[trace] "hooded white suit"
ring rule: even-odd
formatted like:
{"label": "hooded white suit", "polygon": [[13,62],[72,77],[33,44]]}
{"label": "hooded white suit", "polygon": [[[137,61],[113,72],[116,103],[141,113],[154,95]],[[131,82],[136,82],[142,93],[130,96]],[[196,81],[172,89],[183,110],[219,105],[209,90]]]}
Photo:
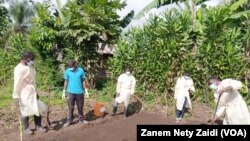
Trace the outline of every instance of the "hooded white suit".
{"label": "hooded white suit", "polygon": [[230,86],[234,89],[230,91],[224,91],[226,92],[222,93],[218,106],[216,114],[216,117],[219,117],[225,115],[225,117],[223,121],[223,124],[250,124],[250,116],[248,108],[243,98],[237,90],[238,90],[242,87],[242,83],[239,81],[231,79],[226,79],[222,81],[221,82],[214,94],[216,104],[219,96],[219,91]]}
{"label": "hooded white suit", "polygon": [[35,69],[31,66],[27,66],[21,63],[20,63],[15,67],[14,72],[14,88],[12,96],[14,98],[19,98],[19,103],[22,117],[23,116],[27,116],[34,115],[39,116],[47,107],[44,103],[39,100],[37,100],[37,94],[35,88],[35,79],[36,73]]}
{"label": "hooded white suit", "polygon": [[128,106],[130,98],[130,96],[134,94],[135,90],[136,81],[133,75],[128,75],[124,73],[125,74],[121,74],[118,78],[118,80],[116,88],[116,92],[120,94],[118,97],[117,96],[115,100],[117,103],[121,103],[124,102],[126,108]]}
{"label": "hooded white suit", "polygon": [[[182,111],[184,106],[188,108],[192,109],[192,107],[191,100],[189,95],[189,91],[194,92],[195,92],[195,89],[193,81],[189,76],[187,79],[183,76],[179,78],[178,79],[175,86],[175,93],[174,98],[176,101],[176,108],[181,111],[181,109]],[[187,98],[187,103],[188,104],[184,105],[185,99],[186,96]]]}

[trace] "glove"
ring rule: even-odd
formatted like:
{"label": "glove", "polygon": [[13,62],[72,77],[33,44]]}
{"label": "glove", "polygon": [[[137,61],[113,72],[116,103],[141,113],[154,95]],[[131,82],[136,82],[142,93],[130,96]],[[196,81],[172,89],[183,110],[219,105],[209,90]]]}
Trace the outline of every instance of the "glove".
{"label": "glove", "polygon": [[65,99],[66,97],[66,90],[64,89],[63,88],[62,99]]}
{"label": "glove", "polygon": [[85,89],[85,92],[86,98],[90,98],[89,97],[88,89]]}
{"label": "glove", "polygon": [[211,121],[212,124],[215,124],[216,123],[217,117],[212,117],[210,121]]}

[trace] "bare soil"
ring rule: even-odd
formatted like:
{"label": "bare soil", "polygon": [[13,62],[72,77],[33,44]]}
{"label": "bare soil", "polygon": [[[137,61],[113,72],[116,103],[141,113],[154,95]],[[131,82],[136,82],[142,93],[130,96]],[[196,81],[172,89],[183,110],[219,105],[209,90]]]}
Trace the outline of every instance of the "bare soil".
{"label": "bare soil", "polygon": [[[85,118],[91,123],[88,125],[83,125],[78,122],[76,108],[75,111],[75,124],[68,127],[63,127],[63,125],[66,121],[67,111],[67,107],[65,106],[60,107],[56,106],[51,107],[50,118],[53,128],[48,128],[47,124],[46,119],[46,115],[43,115],[43,126],[49,130],[45,133],[41,133],[34,131],[34,135],[23,135],[23,141],[80,141],[84,140],[93,141],[136,141],[136,126],[139,124],[197,124],[207,124],[207,121],[214,111],[210,108],[202,104],[196,103],[193,104],[193,114],[188,113],[185,117],[181,123],[176,123],[174,116],[174,110],[169,110],[173,112],[169,112],[167,115],[167,111],[163,110],[165,108],[160,106],[155,109],[150,111],[146,111],[142,105],[140,101],[133,99],[130,106],[129,111],[129,116],[125,119],[122,112],[123,110],[122,105],[118,110],[118,114],[115,116],[110,116],[109,114],[112,109],[111,108],[112,103],[106,105],[108,110],[104,117],[96,117],[93,113],[93,108],[96,101],[92,99],[86,99],[85,104]],[[19,129],[19,125],[18,116],[17,112],[9,112],[11,111],[16,111],[12,109],[2,109],[0,117],[0,141],[20,141],[21,139]],[[34,130],[34,124],[32,118],[30,120],[30,128]],[[15,106],[11,106],[12,108]]]}

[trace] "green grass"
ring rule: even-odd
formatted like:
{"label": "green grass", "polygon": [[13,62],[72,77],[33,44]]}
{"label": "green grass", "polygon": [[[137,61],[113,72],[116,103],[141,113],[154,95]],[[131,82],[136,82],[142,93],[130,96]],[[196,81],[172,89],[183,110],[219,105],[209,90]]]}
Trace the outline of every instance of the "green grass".
{"label": "green grass", "polygon": [[[54,105],[55,107],[55,105],[60,106],[66,105],[66,100],[61,98],[61,95],[63,91],[62,89],[55,88],[57,89],[53,89],[50,96],[50,105]],[[45,95],[40,95],[40,97],[41,101],[42,101],[46,104],[48,104],[48,100],[49,92],[47,91],[46,90]]]}
{"label": "green grass", "polygon": [[90,99],[95,99],[97,101],[102,102],[107,104],[112,103],[114,99],[112,94],[110,93],[108,93],[104,90],[90,90],[89,89]]}
{"label": "green grass", "polygon": [[3,108],[5,108],[9,106],[13,101],[12,99],[2,99],[2,97],[0,97],[0,110]]}
{"label": "green grass", "polygon": [[[66,100],[63,100],[58,98],[54,96],[52,96],[50,100],[50,105],[53,106],[51,105],[55,106],[58,105],[56,106],[61,106],[66,105]],[[48,97],[46,96],[41,96],[40,99],[42,101],[46,104],[48,104]]]}
{"label": "green grass", "polygon": [[0,109],[8,107],[13,101],[12,96],[12,88],[7,85],[8,86],[4,85],[6,86],[0,86],[1,91],[0,92]]}
{"label": "green grass", "polygon": [[103,103],[108,103],[112,102],[114,98],[113,98],[109,95],[99,95],[96,99],[98,100],[96,101],[105,102]]}

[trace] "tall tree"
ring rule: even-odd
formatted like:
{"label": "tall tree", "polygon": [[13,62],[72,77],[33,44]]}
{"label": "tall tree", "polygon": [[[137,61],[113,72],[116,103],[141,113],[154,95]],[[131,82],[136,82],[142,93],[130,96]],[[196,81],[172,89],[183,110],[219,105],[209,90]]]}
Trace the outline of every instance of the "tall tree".
{"label": "tall tree", "polygon": [[125,3],[118,0],[94,0],[96,1],[90,0],[86,0],[82,1],[76,0],[75,1],[71,1],[67,3],[65,7],[62,11],[65,17],[64,31],[63,33],[70,41],[72,45],[68,47],[71,49],[72,53],[67,50],[67,54],[76,60],[81,60],[81,65],[85,66],[85,70],[88,72],[88,76],[90,83],[90,85],[94,86],[94,80],[96,72],[99,67],[98,62],[99,56],[96,50],[97,43],[104,42],[100,35],[105,34],[108,40],[105,40],[105,42],[110,44],[114,44],[119,38],[121,31],[121,24],[126,22],[121,22],[120,18],[116,11],[121,9],[125,7]]}
{"label": "tall tree", "polygon": [[7,1],[9,5],[8,11],[13,24],[12,25],[13,32],[17,33],[20,32],[25,33],[31,24],[32,18],[33,16],[34,18],[34,8],[32,4],[27,0],[9,0]]}
{"label": "tall tree", "polygon": [[5,33],[7,29],[9,22],[10,22],[8,16],[8,12],[6,8],[7,7],[5,7],[2,5],[1,5],[3,2],[3,0],[0,0],[0,48],[4,46],[4,41]]}
{"label": "tall tree", "polygon": [[[91,87],[94,86],[94,78],[96,74],[97,69],[99,69],[99,62],[100,56],[96,49],[98,43],[103,42],[110,44],[116,43],[120,36],[122,28],[126,26],[131,20],[133,16],[133,12],[129,13],[125,18],[121,19],[120,18],[116,11],[121,9],[125,7],[125,2],[121,2],[120,0],[75,0],[69,1],[62,7],[59,0],[57,0],[57,4],[56,7],[53,7],[56,11],[52,14],[48,9],[53,8],[49,3],[36,5],[37,16],[34,21],[34,28],[32,28],[31,37],[32,45],[37,45],[35,46],[39,49],[39,53],[42,54],[43,58],[53,58],[53,60],[59,59],[58,57],[63,60],[71,59],[73,58],[79,62],[79,65],[84,66],[84,68],[87,72],[88,81],[90,82]],[[104,41],[101,37],[101,35],[106,35],[107,39]]]}

